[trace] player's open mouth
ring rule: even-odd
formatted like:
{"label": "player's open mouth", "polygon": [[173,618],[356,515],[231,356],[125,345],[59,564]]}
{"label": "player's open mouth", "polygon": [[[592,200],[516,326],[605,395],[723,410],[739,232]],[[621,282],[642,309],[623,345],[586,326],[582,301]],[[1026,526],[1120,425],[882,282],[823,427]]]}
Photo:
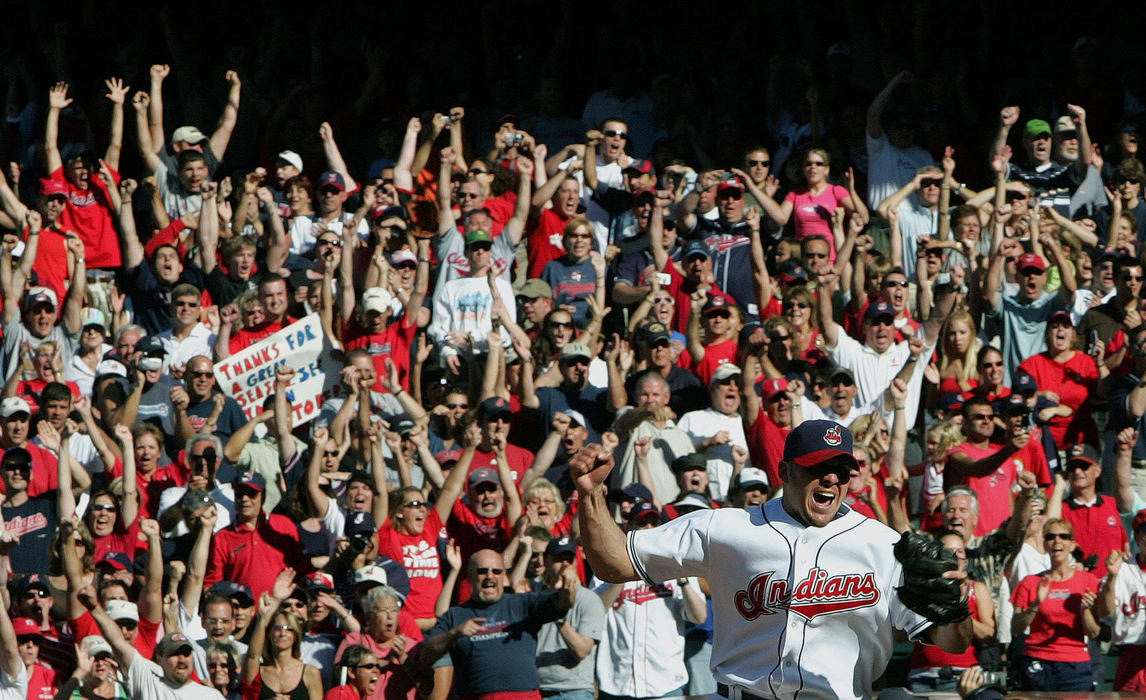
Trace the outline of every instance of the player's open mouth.
{"label": "player's open mouth", "polygon": [[816,491],[812,493],[813,501],[818,505],[825,506],[830,505],[835,501],[836,495],[835,491]]}

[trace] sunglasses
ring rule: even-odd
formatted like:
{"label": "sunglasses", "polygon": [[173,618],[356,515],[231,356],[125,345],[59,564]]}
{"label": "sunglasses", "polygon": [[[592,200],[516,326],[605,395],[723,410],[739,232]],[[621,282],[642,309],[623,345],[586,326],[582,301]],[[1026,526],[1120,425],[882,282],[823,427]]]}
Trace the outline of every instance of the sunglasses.
{"label": "sunglasses", "polygon": [[1009,202],[1020,201],[1024,201],[1028,199],[1028,195],[1025,193],[1021,193],[1011,192],[1006,194],[1006,201]]}
{"label": "sunglasses", "polygon": [[908,288],[910,283],[905,280],[890,280],[882,282],[882,288],[896,288],[894,287]]}
{"label": "sunglasses", "polygon": [[475,572],[479,575],[486,575],[491,573],[495,575],[500,575],[504,573],[504,568],[476,567]]}
{"label": "sunglasses", "polygon": [[627,139],[627,132],[623,131],[615,130],[610,129],[603,132],[606,137],[612,138],[616,138]]}
{"label": "sunglasses", "polygon": [[275,632],[284,631],[289,631],[293,633],[294,629],[288,625],[275,625],[271,627],[271,630]]}
{"label": "sunglasses", "polygon": [[788,334],[772,334],[768,336],[771,341],[780,342],[785,342],[790,340],[791,336]]}
{"label": "sunglasses", "polygon": [[447,408],[452,410],[457,409],[468,410],[468,404],[464,403],[447,403],[446,406]]}
{"label": "sunglasses", "polygon": [[804,162],[805,167],[822,167],[827,164],[823,161],[809,161]]}
{"label": "sunglasses", "polygon": [[377,663],[366,663],[364,664],[360,664],[354,667],[360,669],[379,670],[383,667]]}
{"label": "sunglasses", "polygon": [[566,328],[572,330],[576,328],[575,322],[571,321],[566,322],[556,321],[550,321],[548,325],[552,328]]}
{"label": "sunglasses", "polygon": [[749,159],[745,162],[750,166],[769,167],[771,163],[770,160],[757,160]]}
{"label": "sunglasses", "polygon": [[189,375],[193,378],[208,378],[214,376],[212,371],[191,371]]}
{"label": "sunglasses", "polygon": [[1002,367],[1005,365],[1001,360],[996,362],[984,362],[980,365],[985,368],[998,367]]}
{"label": "sunglasses", "polygon": [[33,589],[25,592],[24,597],[27,598],[35,598],[46,599],[51,597],[51,593],[47,591],[40,589]]}
{"label": "sunglasses", "polygon": [[845,377],[836,379],[831,382],[831,386],[840,386],[840,385],[848,387],[854,386],[854,381]]}
{"label": "sunglasses", "polygon": [[127,630],[133,630],[137,628],[138,624],[137,622],[129,620],[125,620],[121,621],[116,621],[117,625],[122,629]]}
{"label": "sunglasses", "polygon": [[875,318],[870,321],[870,323],[873,327],[878,326],[893,326],[895,321],[891,317],[885,316],[881,316]]}
{"label": "sunglasses", "polygon": [[569,358],[564,360],[561,360],[560,364],[565,367],[578,366],[588,366],[589,362],[586,358]]}
{"label": "sunglasses", "polygon": [[726,319],[730,318],[730,313],[727,311],[718,311],[707,314],[707,318],[719,318]]}
{"label": "sunglasses", "polygon": [[116,511],[116,506],[111,504],[95,504],[90,506],[90,510],[112,512]]}
{"label": "sunglasses", "polygon": [[317,244],[330,246],[335,247],[342,247],[342,242],[338,240],[326,239],[320,239]]}
{"label": "sunglasses", "polygon": [[230,665],[226,662],[210,662],[206,665],[208,669],[216,669],[220,668],[229,669]]}
{"label": "sunglasses", "polygon": [[927,179],[921,181],[921,188],[934,187],[940,187],[942,181],[939,179]]}
{"label": "sunglasses", "polygon": [[491,483],[484,483],[477,486],[472,490],[477,494],[481,494],[495,492],[499,489],[499,486]]}
{"label": "sunglasses", "polygon": [[993,420],[995,416],[993,414],[979,413],[975,413],[977,414],[972,414],[968,417],[972,420]]}
{"label": "sunglasses", "polygon": [[181,301],[177,300],[173,302],[174,307],[180,308],[185,307],[196,308],[200,306],[199,302],[195,301]]}
{"label": "sunglasses", "polygon": [[1067,533],[1055,533],[1051,532],[1044,535],[1044,541],[1050,542],[1056,539],[1060,539],[1066,541],[1070,541],[1074,539],[1074,535]]}
{"label": "sunglasses", "polygon": [[427,503],[423,501],[418,500],[414,500],[404,504],[402,507],[405,508],[416,508],[427,507]]}
{"label": "sunglasses", "polygon": [[1127,281],[1135,281],[1140,282],[1146,279],[1140,275],[1136,276],[1132,275],[1125,275],[1124,278]]}
{"label": "sunglasses", "polygon": [[728,189],[721,193],[718,197],[720,199],[725,199],[738,200],[742,199],[743,195],[740,191],[732,189]]}
{"label": "sunglasses", "polygon": [[809,308],[810,306],[807,302],[800,301],[796,302],[785,302],[782,306],[782,310],[786,312],[794,308],[805,309]]}

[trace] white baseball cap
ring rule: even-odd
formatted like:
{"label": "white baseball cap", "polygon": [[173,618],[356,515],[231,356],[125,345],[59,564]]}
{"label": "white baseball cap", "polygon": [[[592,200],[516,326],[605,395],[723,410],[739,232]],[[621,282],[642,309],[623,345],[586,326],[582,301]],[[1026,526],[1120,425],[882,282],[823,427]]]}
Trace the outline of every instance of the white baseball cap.
{"label": "white baseball cap", "polygon": [[172,143],[185,142],[191,144],[196,144],[208,139],[197,127],[191,126],[181,126],[174,131],[172,135]]}
{"label": "white baseball cap", "polygon": [[0,401],[0,417],[4,418],[8,418],[20,412],[31,414],[31,409],[29,405],[23,398],[17,397],[9,397]]}
{"label": "white baseball cap", "polygon": [[380,287],[372,287],[364,291],[362,298],[363,311],[368,312],[372,311],[381,313],[391,309],[392,297],[387,289]]}
{"label": "white baseball cap", "polygon": [[747,486],[759,484],[761,486],[766,488],[768,484],[768,478],[764,471],[758,468],[752,467],[745,467],[739,472],[737,482],[740,489],[743,490]]}
{"label": "white baseball cap", "polygon": [[103,655],[113,656],[113,650],[109,642],[99,635],[90,635],[83,638],[81,646],[86,649],[87,656],[94,658]]}
{"label": "white baseball cap", "polygon": [[299,154],[292,150],[285,150],[277,154],[277,159],[285,162],[293,166],[301,172],[303,169],[303,160]]}
{"label": "white baseball cap", "polygon": [[354,585],[370,582],[388,586],[388,579],[386,571],[381,567],[373,565],[369,565],[355,570],[353,580]]}
{"label": "white baseball cap", "polygon": [[105,610],[109,617],[116,621],[129,620],[138,623],[139,619],[138,607],[135,603],[121,600],[112,600],[107,603]]}

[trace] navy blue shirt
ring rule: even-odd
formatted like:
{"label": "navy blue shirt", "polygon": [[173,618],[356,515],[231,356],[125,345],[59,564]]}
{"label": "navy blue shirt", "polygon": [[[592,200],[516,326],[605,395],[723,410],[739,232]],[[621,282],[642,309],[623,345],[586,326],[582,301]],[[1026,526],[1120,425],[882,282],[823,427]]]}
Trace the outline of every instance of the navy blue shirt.
{"label": "navy blue shirt", "polygon": [[591,425],[585,426],[589,433],[588,442],[599,442],[601,433],[609,429],[612,417],[606,407],[606,390],[589,385],[576,394],[566,389],[564,383],[557,387],[542,387],[535,390],[539,400],[539,411],[542,425],[549,426],[555,413],[572,409],[581,413]]}
{"label": "navy blue shirt", "polygon": [[537,632],[543,624],[559,619],[563,613],[556,605],[557,591],[546,591],[533,593],[505,594],[495,603],[485,604],[473,599],[448,610],[425,636],[432,639],[475,617],[486,618],[477,634],[457,640],[448,651],[455,672],[454,679],[456,695],[465,696],[497,692],[525,692],[538,690],[540,686],[535,660],[536,654]]}

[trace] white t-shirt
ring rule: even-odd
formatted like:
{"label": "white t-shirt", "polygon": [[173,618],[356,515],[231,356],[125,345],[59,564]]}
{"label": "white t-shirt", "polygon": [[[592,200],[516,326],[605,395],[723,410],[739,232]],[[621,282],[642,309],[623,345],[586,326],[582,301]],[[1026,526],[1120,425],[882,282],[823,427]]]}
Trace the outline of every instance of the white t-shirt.
{"label": "white t-shirt", "polygon": [[[290,252],[300,255],[308,253],[315,245],[317,237],[314,233],[314,223],[318,216],[297,216],[292,220],[287,234],[290,240]],[[344,223],[353,217],[352,214],[343,212],[338,219],[326,223],[328,230],[342,238]],[[369,224],[363,219],[355,230],[361,239],[367,240],[369,236]]]}
{"label": "white t-shirt", "polygon": [[9,676],[7,672],[0,668],[0,700],[26,700],[30,678],[25,666],[21,663],[19,672],[15,678]]}
{"label": "white t-shirt", "polygon": [[163,371],[166,375],[172,365],[185,367],[190,360],[197,356],[203,356],[209,359],[213,358],[213,347],[217,336],[204,323],[197,323],[185,339],[179,340],[174,337],[172,329],[159,333],[156,337],[163,346],[166,353],[163,362]]}
{"label": "white t-shirt", "polygon": [[714,500],[723,501],[726,497],[733,470],[732,447],[737,445],[747,451],[748,447],[743,429],[743,421],[739,414],[726,415],[710,407],[705,409],[686,413],[678,422],[677,427],[689,434],[695,445],[703,440],[714,437],[719,431],[728,431],[730,442],[722,445],[714,446],[705,452],[709,485],[709,495]]}
{"label": "white t-shirt", "polygon": [[217,690],[195,682],[191,681],[176,689],[165,681],[162,667],[146,659],[140,653],[135,653],[127,673],[127,685],[130,697],[134,700],[223,700],[223,696]]}

